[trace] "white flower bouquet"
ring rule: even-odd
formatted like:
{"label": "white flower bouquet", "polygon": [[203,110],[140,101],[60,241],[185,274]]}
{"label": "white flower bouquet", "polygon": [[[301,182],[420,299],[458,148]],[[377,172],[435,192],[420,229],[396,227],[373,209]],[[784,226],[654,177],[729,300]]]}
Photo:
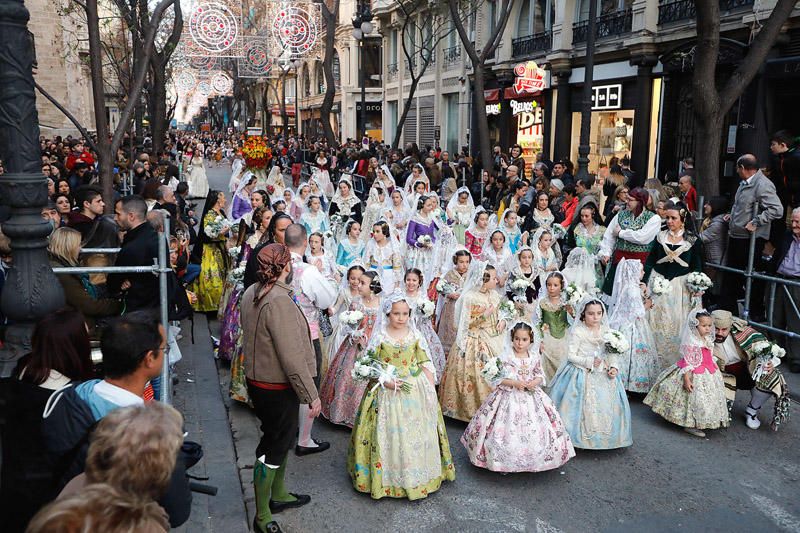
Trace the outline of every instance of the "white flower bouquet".
{"label": "white flower bouquet", "polygon": [[554,240],[560,240],[565,237],[567,232],[565,228],[559,224],[553,224],[551,228],[550,227]]}
{"label": "white flower bouquet", "polygon": [[757,382],[762,377],[767,374],[766,367],[768,363],[772,363],[773,368],[780,365],[780,359],[785,356],[786,351],[776,344],[766,340],[762,340],[753,344],[752,350],[757,360],[756,370],[753,373],[753,380]]}
{"label": "white flower bouquet", "polygon": [[204,231],[207,236],[213,239],[219,238],[224,229],[231,227],[231,223],[224,217],[217,215],[214,220],[204,226]]}
{"label": "white flower bouquet", "polygon": [[629,341],[620,331],[611,329],[606,332],[603,337],[603,340],[607,350],[612,353],[617,354],[626,353],[630,348]]}
{"label": "white flower bouquet", "polygon": [[406,381],[399,378],[395,366],[381,362],[374,358],[375,354],[373,350],[369,350],[366,354],[356,360],[351,375],[354,380],[359,381],[370,381],[374,380],[378,382],[373,389],[378,386],[384,386],[385,383],[393,381],[398,385],[401,391],[407,393],[411,391],[412,385]]}
{"label": "white flower bouquet", "polygon": [[245,272],[245,266],[238,266],[238,267],[231,269],[229,273],[228,278],[229,282],[234,285],[242,285]]}
{"label": "white flower bouquet", "polygon": [[471,220],[469,213],[463,212],[457,212],[456,215],[456,221],[459,225],[463,226],[467,226],[470,224]]}
{"label": "white flower bouquet", "polygon": [[655,297],[661,296],[667,293],[670,289],[670,282],[665,278],[659,275],[658,276],[654,276],[651,289],[651,294]]}
{"label": "white flower bouquet", "polygon": [[323,236],[326,242],[334,238],[334,233],[331,231],[329,230],[325,232],[324,232]]}
{"label": "white flower bouquet", "polygon": [[428,235],[421,235],[417,238],[416,243],[421,247],[427,247],[431,245],[433,241],[432,242],[432,238]]}
{"label": "white flower bouquet", "polygon": [[583,300],[586,294],[584,290],[580,287],[573,283],[570,283],[565,290],[565,295],[566,303],[574,308]]}
{"label": "white flower bouquet", "polygon": [[239,255],[241,251],[241,247],[239,246],[234,246],[230,248],[229,247],[228,252],[231,258],[235,260]]}
{"label": "white flower bouquet", "polygon": [[691,293],[705,293],[713,284],[709,277],[704,272],[691,272],[686,279],[686,283],[688,288]]}
{"label": "white flower bouquet", "polygon": [[441,279],[437,282],[436,288],[437,292],[445,296],[457,292],[457,288],[451,283],[447,281],[443,278],[439,278]]}
{"label": "white flower bouquet", "polygon": [[502,377],[503,368],[503,364],[501,360],[497,357],[493,357],[486,362],[481,370],[481,374],[486,381],[490,383],[497,380]]}
{"label": "white flower bouquet", "polygon": [[431,301],[426,299],[420,303],[417,308],[417,312],[421,314],[424,318],[430,318],[433,314],[435,310],[435,304]]}
{"label": "white flower bouquet", "polygon": [[505,300],[499,304],[498,309],[499,320],[502,320],[508,322],[513,319],[516,315],[516,309],[513,303],[507,300]]}
{"label": "white flower bouquet", "polygon": [[531,287],[531,283],[526,279],[521,277],[514,279],[510,284],[511,291],[515,293],[514,300],[518,302],[527,302],[526,295],[527,289]]}
{"label": "white flower bouquet", "polygon": [[364,317],[363,313],[359,311],[345,311],[339,314],[339,318],[340,322],[348,326],[353,327],[358,326]]}

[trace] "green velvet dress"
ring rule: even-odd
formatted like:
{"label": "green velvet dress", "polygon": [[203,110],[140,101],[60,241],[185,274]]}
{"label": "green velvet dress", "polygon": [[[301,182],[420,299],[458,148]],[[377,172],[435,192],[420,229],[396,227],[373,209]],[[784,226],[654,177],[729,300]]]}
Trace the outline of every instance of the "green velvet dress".
{"label": "green velvet dress", "polygon": [[568,315],[565,306],[555,306],[544,298],[540,303],[542,338],[542,367],[548,384],[566,357],[568,345],[566,332],[569,326]]}

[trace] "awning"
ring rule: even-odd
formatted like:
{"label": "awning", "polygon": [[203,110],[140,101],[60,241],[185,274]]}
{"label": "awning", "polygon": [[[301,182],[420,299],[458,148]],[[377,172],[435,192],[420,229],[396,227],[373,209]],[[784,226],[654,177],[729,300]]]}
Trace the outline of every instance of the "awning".
{"label": "awning", "polygon": [[500,98],[500,89],[499,88],[493,89],[484,90],[484,97],[487,104],[499,102]]}

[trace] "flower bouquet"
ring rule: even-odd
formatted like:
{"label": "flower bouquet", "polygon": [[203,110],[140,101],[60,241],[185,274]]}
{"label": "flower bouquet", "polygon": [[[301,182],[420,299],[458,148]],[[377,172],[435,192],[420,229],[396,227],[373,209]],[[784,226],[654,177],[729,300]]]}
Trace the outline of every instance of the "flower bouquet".
{"label": "flower bouquet", "polygon": [[383,386],[388,382],[394,381],[402,392],[407,393],[412,390],[412,385],[408,382],[399,378],[395,366],[379,361],[374,358],[375,354],[374,350],[369,350],[366,354],[356,360],[351,375],[355,381],[370,381],[374,380],[378,383],[373,387],[373,391],[379,386]]}
{"label": "flower bouquet", "polygon": [[431,301],[425,298],[417,307],[417,312],[426,318],[430,318],[433,314],[435,310],[435,304]]}
{"label": "flower bouquet", "polygon": [[340,323],[344,324],[351,327],[355,327],[359,325],[364,318],[364,314],[359,311],[343,311],[339,316]]}
{"label": "flower bouquet", "polygon": [[436,288],[437,292],[444,296],[448,296],[450,294],[457,292],[457,287],[443,278],[439,278],[441,279],[437,282]]}
{"label": "flower bouquet", "polygon": [[752,351],[757,360],[756,370],[753,373],[753,380],[757,383],[763,376],[767,375],[766,365],[771,362],[774,368],[780,364],[780,359],[785,356],[786,351],[776,344],[766,340],[762,340],[753,344]]}
{"label": "flower bouquet", "polygon": [[239,286],[243,285],[243,280],[245,272],[245,266],[238,266],[238,267],[231,269],[228,276],[228,279],[231,284],[235,286]]}
{"label": "flower bouquet", "polygon": [[457,212],[456,215],[456,220],[459,225],[463,226],[467,226],[470,224],[471,220],[469,213],[463,212]]}
{"label": "flower bouquet", "polygon": [[499,320],[502,320],[508,322],[513,319],[516,315],[516,309],[513,303],[507,300],[505,300],[499,304],[498,309]]}
{"label": "flower bouquet", "polygon": [[209,237],[213,239],[219,238],[222,232],[227,228],[231,228],[231,223],[227,219],[220,215],[217,215],[214,220],[209,223],[205,224],[204,229],[205,234]]}
{"label": "flower bouquet", "polygon": [[709,277],[704,272],[691,272],[686,279],[686,284],[690,292],[694,294],[699,293],[703,293],[713,286],[713,284]]}
{"label": "flower bouquet", "polygon": [[550,227],[554,240],[560,240],[565,237],[567,233],[565,228],[559,224],[553,224],[551,228]]}
{"label": "flower bouquet", "polygon": [[670,289],[670,282],[665,278],[659,275],[654,276],[652,284],[651,291],[652,296],[657,297],[661,296],[667,293]]}
{"label": "flower bouquet", "polygon": [[629,340],[618,330],[609,329],[603,336],[603,340],[606,348],[610,353],[619,354],[626,353],[630,348]]}
{"label": "flower bouquet", "polygon": [[511,289],[515,293],[514,299],[515,301],[525,303],[527,302],[526,295],[527,289],[531,287],[531,283],[526,279],[521,277],[513,280],[510,285]]}
{"label": "flower bouquet", "polygon": [[501,360],[497,357],[493,357],[486,362],[481,370],[481,374],[486,381],[489,382],[495,381],[502,377],[503,371],[503,364]]}
{"label": "flower bouquet", "polygon": [[234,246],[228,249],[228,253],[232,259],[236,260],[241,252],[241,247],[239,246]]}
{"label": "flower bouquet", "polygon": [[583,300],[586,294],[584,290],[580,287],[573,283],[571,283],[565,288],[565,293],[566,303],[574,308],[576,308],[579,302]]}
{"label": "flower bouquet", "polygon": [[416,242],[419,246],[420,247],[428,247],[433,243],[432,238],[428,235],[421,235],[417,238]]}
{"label": "flower bouquet", "polygon": [[242,153],[246,166],[251,170],[258,170],[265,169],[272,157],[271,149],[267,145],[263,138],[259,136],[251,136],[246,139],[242,148]]}

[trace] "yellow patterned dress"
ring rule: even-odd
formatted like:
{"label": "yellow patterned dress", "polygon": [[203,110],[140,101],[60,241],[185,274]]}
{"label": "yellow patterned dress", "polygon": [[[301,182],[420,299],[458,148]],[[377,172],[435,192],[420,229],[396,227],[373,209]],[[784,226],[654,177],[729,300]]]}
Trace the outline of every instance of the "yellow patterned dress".
{"label": "yellow patterned dress", "polygon": [[[193,282],[190,289],[197,295],[197,302],[193,307],[196,312],[217,312],[221,301],[225,280],[227,276],[228,265],[225,247],[226,239],[225,235],[219,235],[215,238],[210,238],[204,243],[201,261],[201,272],[197,279]],[[205,216],[204,224],[211,224],[218,215],[215,211],[211,210]]]}
{"label": "yellow patterned dress", "polygon": [[377,344],[374,357],[378,360],[396,367],[400,378],[411,384],[411,390],[407,392],[384,389],[370,381],[357,412],[348,453],[347,466],[354,488],[360,492],[369,493],[374,500],[386,497],[420,499],[439,489],[443,480],[455,480],[455,470],[443,418],[438,405],[434,387],[422,370],[423,366],[433,369],[420,336],[410,330],[404,340],[396,340],[384,332],[378,332]]}
{"label": "yellow patterned dress", "polygon": [[481,371],[486,361],[501,354],[504,346],[502,331],[497,328],[499,320],[497,309],[500,299],[496,291],[482,292],[475,290],[461,296],[466,298],[463,307],[464,312],[470,313],[463,320],[468,320],[468,324],[460,325],[467,328],[464,342],[460,342],[458,337],[452,348],[440,383],[439,394],[442,411],[447,417],[469,422],[492,390],[481,375]]}

